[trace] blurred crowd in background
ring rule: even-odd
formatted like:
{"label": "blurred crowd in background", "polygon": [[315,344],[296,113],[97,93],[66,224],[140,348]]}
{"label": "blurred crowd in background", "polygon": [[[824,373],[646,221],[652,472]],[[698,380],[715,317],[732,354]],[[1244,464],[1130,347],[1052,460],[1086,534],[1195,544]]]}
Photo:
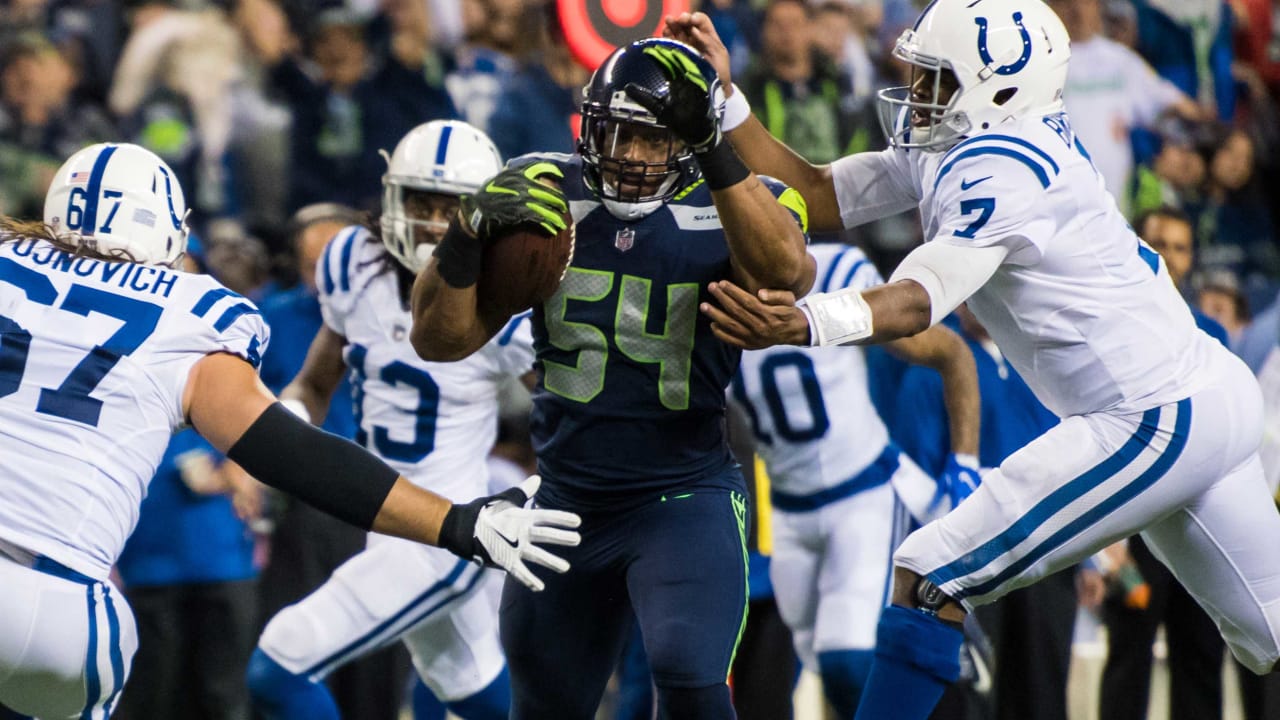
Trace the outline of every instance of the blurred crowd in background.
{"label": "blurred crowd in background", "polygon": [[[77,148],[99,141],[134,141],[156,152],[179,173],[191,209],[194,259],[229,287],[260,302],[274,335],[263,377],[277,391],[296,373],[320,320],[311,269],[331,233],[379,207],[384,157],[408,130],[431,119],[461,118],[487,131],[505,156],[574,149],[581,90],[591,71],[572,60],[553,4],[543,0],[210,0],[0,0],[0,214],[38,218],[52,173]],[[1065,101],[1076,130],[1120,206],[1164,256],[1190,303],[1224,326],[1229,343],[1258,371],[1280,338],[1280,186],[1280,0],[1049,0],[1071,32],[1073,49]],[[257,540],[227,518],[263,515],[258,489],[224,465],[190,432],[173,446],[147,503],[195,506],[216,495],[223,504],[186,524],[147,525],[148,512],[119,569],[142,622],[148,587],[181,583],[210,604],[205,622],[176,632],[178,646],[143,645],[138,660],[220,680],[204,690],[215,717],[245,717],[240,674],[207,670],[239,663],[238,655],[167,663],[194,642],[198,628],[242,629],[245,658],[263,618],[309,591],[363,542],[362,536],[297,507],[274,512],[274,540]],[[904,82],[903,66],[890,57],[894,41],[924,4],[910,0],[708,0],[702,4],[731,51],[736,81],[765,127],[815,163],[885,146],[874,109],[877,90]],[[408,664],[402,655],[361,664],[334,677],[352,718],[394,717]],[[884,274],[922,237],[914,211],[830,238],[864,246]],[[122,718],[194,717],[201,698],[132,698],[126,689]],[[525,471],[532,465],[516,411],[504,427],[500,454]],[[1153,209],[1191,229],[1187,234],[1145,229]],[[325,427],[350,436],[350,403],[338,402]],[[192,703],[185,712],[149,709],[146,703]],[[145,558],[190,546],[190,557]],[[263,591],[247,585],[265,568]],[[193,575],[179,569],[188,558],[201,569]],[[381,684],[385,701],[373,700],[370,688]],[[268,563],[272,550],[288,562]]]}

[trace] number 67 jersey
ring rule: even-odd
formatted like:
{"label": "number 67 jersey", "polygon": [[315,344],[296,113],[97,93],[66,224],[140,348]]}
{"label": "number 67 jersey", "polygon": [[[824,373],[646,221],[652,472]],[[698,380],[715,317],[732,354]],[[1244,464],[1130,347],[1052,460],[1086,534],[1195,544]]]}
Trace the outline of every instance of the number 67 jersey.
{"label": "number 67 jersey", "polygon": [[139,507],[173,431],[183,425],[182,396],[191,366],[210,353],[232,353],[257,366],[269,334],[255,306],[209,277],[130,262],[113,262],[72,256],[43,241],[0,237],[0,459],[0,540],[51,559],[94,579],[105,579],[137,520]]}

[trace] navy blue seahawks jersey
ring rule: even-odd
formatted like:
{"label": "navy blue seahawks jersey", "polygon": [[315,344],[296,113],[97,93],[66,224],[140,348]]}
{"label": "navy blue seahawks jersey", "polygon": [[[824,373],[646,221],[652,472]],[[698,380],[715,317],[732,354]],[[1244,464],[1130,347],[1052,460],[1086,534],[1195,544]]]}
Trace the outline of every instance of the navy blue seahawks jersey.
{"label": "navy blue seahawks jersey", "polygon": [[[555,163],[564,173],[563,185],[576,225],[576,255],[556,294],[532,314],[538,381],[534,396],[531,430],[546,494],[589,503],[603,490],[615,499],[618,493],[660,491],[721,473],[736,463],[725,442],[725,390],[739,363],[740,352],[716,339],[698,305],[709,298],[708,283],[732,277],[729,253],[712,195],[701,181],[681,191],[670,202],[642,219],[630,222],[616,219],[583,184],[581,158],[576,155],[544,154],[513,159],[512,166],[539,160]],[[776,181],[765,179],[775,196],[798,196]]]}

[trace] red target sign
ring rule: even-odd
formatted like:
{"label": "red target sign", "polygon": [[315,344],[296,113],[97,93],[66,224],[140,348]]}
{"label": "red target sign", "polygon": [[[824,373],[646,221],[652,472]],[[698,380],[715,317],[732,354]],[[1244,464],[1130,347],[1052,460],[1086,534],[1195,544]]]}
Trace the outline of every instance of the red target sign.
{"label": "red target sign", "polygon": [[616,48],[637,40],[662,34],[662,17],[690,11],[690,0],[557,0],[558,14],[570,50],[578,62],[590,69],[597,68]]}

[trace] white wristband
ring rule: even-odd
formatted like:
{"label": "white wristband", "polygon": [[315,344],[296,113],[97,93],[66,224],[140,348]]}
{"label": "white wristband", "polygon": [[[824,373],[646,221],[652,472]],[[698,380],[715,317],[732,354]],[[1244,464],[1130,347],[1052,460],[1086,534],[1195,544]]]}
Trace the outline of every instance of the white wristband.
{"label": "white wristband", "polygon": [[797,304],[810,322],[810,346],[824,346],[841,345],[870,337],[873,333],[871,310],[859,290],[852,288],[846,288],[832,293],[819,293],[808,296]]}
{"label": "white wristband", "polygon": [[734,93],[725,99],[721,120],[721,131],[727,133],[742,125],[749,117],[751,113],[750,105],[741,89],[734,85]]}

